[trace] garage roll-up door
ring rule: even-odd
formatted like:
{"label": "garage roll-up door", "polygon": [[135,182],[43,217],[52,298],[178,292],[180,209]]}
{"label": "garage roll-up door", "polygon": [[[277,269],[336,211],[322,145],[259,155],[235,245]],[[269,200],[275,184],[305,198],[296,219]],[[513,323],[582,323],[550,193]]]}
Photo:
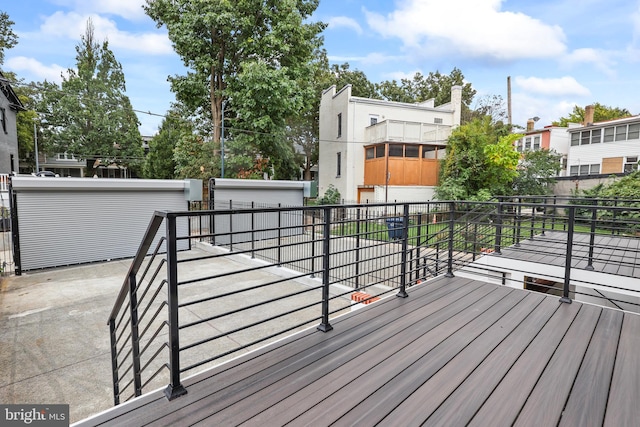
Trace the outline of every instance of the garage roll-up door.
{"label": "garage roll-up door", "polygon": [[[108,180],[61,178],[20,178],[13,178],[12,185],[16,200],[16,210],[18,218],[20,270],[25,271],[29,270],[131,257],[135,255],[154,212],[158,210],[184,211],[187,207],[184,191],[184,181]],[[187,221],[178,221],[178,232],[182,235],[188,234]],[[152,246],[153,249],[164,232],[163,226]],[[181,249],[185,249],[189,242],[181,241]]]}

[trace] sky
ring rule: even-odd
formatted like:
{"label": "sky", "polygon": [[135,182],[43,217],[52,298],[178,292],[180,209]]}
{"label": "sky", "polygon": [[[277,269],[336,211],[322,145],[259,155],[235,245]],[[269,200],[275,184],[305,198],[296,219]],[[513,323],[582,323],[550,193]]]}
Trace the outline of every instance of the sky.
{"label": "sky", "polygon": [[[537,129],[571,113],[575,105],[583,106],[596,102],[613,107],[627,108],[632,114],[640,114],[640,0],[322,0],[311,19],[329,24],[322,35],[330,62],[338,64],[349,62],[351,69],[359,69],[373,82],[412,77],[417,72],[424,74],[437,71],[448,75],[454,67],[461,70],[466,80],[477,92],[476,99],[497,94],[507,101],[507,78],[511,80],[513,124],[525,126],[528,118],[538,117]],[[140,130],[143,135],[154,135],[174,98],[166,76],[186,73],[181,60],[173,50],[164,28],[158,28],[142,9],[143,0],[0,0],[0,11],[6,12],[14,23],[13,30],[18,36],[18,46],[5,52],[3,70],[12,71],[27,82],[53,81],[61,83],[61,73],[76,66],[75,49],[90,17],[94,25],[97,41],[107,40],[125,74],[128,95],[141,123]]]}

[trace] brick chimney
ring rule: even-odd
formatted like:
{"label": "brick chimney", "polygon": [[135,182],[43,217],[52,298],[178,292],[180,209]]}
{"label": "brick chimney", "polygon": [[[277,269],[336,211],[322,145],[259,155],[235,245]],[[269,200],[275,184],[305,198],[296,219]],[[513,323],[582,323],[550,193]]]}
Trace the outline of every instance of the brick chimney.
{"label": "brick chimney", "polygon": [[533,119],[528,119],[526,129],[528,133],[528,131],[532,131],[534,130],[535,122]]}
{"label": "brick chimney", "polygon": [[593,124],[594,122],[594,113],[595,109],[594,105],[587,105],[585,108],[585,113],[583,126],[588,126]]}

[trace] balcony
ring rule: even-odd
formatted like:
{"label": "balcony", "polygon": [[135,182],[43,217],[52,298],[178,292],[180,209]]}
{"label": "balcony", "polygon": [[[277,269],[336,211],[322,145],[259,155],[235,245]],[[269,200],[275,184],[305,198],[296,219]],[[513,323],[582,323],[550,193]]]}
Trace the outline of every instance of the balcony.
{"label": "balcony", "polygon": [[[460,202],[251,209],[236,207],[203,211],[156,213],[121,290],[109,320],[112,339],[114,402],[117,406],[78,425],[202,424],[207,425],[309,425],[514,425],[634,425],[640,415],[640,324],[636,260],[640,252],[638,213],[633,201],[577,201],[562,205],[540,197],[529,201],[485,203]],[[539,284],[540,292],[525,291],[513,272],[529,276],[543,275],[562,286]],[[156,233],[165,235],[151,257],[145,257]],[[509,259],[509,275],[486,260]],[[176,251],[178,241],[188,241],[200,251]],[[602,289],[598,306],[590,303],[596,294],[584,295],[584,289]],[[190,224],[189,235],[177,235],[179,221]],[[597,282],[602,274],[610,275],[606,283]],[[358,293],[357,304],[344,304]],[[561,264],[560,272],[547,267]]]}
{"label": "balcony", "polygon": [[365,141],[370,144],[374,144],[386,142],[399,142],[425,144],[445,145],[448,138],[451,132],[451,127],[446,125],[395,120],[384,120],[366,128],[365,131]]}

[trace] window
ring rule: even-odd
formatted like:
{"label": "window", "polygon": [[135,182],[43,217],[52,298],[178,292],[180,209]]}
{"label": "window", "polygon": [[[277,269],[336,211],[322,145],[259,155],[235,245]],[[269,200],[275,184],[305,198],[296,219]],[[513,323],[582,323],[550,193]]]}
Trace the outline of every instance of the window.
{"label": "window", "polygon": [[615,135],[615,141],[617,141],[626,140],[627,136],[626,135],[627,126],[626,125],[622,125],[620,126],[616,126]]}
{"label": "window", "polygon": [[590,165],[590,171],[589,173],[593,175],[595,174],[599,174],[600,172],[600,165],[598,164],[594,164]]}
{"label": "window", "polygon": [[380,158],[385,157],[385,145],[380,145],[376,146],[376,158]]}
{"label": "window", "polygon": [[628,138],[629,140],[636,139],[640,139],[640,124],[631,124],[629,125],[628,134]]}
{"label": "window", "polygon": [[525,145],[524,149],[526,150],[530,150],[531,148],[531,138],[529,137],[528,136],[525,140]]}
{"label": "window", "polygon": [[588,165],[580,165],[579,170],[579,175],[589,175],[590,165],[586,164]]}
{"label": "window", "polygon": [[443,123],[443,119],[441,118],[434,118],[434,123],[437,124],[441,124]]}
{"label": "window", "polygon": [[581,134],[581,145],[586,145],[590,143],[590,131],[582,131]]}
{"label": "window", "polygon": [[374,125],[378,123],[378,115],[370,115],[370,125]]}
{"label": "window", "polygon": [[568,160],[567,156],[563,156],[562,160],[561,158],[562,170],[566,170],[568,165]]}
{"label": "window", "polygon": [[405,148],[405,156],[409,158],[418,158],[419,156],[419,146],[415,145],[407,145]]}
{"label": "window", "polygon": [[537,151],[538,150],[540,150],[540,136],[535,136],[534,138],[533,149]]}
{"label": "window", "polygon": [[375,149],[372,147],[368,148],[366,148],[366,158],[367,160],[375,158]]}
{"label": "window", "polygon": [[577,132],[571,134],[571,146],[577,146],[579,145],[580,137],[579,133]]}
{"label": "window", "polygon": [[342,133],[342,113],[339,113],[337,116],[337,137],[340,138]]}
{"label": "window", "polygon": [[570,175],[575,176],[577,176],[579,173],[579,166],[575,165],[570,167]]}
{"label": "window", "polygon": [[602,142],[601,141],[601,129],[595,129],[591,131],[591,143],[593,144]]}
{"label": "window", "polygon": [[522,152],[523,150],[523,139],[518,139],[516,142],[516,149],[518,152]]}
{"label": "window", "polygon": [[0,119],[2,127],[3,130],[5,134],[8,133],[7,129],[6,116],[6,112],[5,108],[0,108]]}
{"label": "window", "polygon": [[341,175],[341,152],[338,152],[337,155],[336,160],[337,172],[336,177],[340,177]]}
{"label": "window", "polygon": [[403,157],[403,145],[399,144],[390,144],[389,147],[389,156],[392,157]]}
{"label": "window", "polygon": [[604,133],[603,142],[610,142],[614,140],[614,129],[613,127],[609,127],[604,129]]}
{"label": "window", "polygon": [[624,171],[625,173],[629,173],[638,170],[638,156],[632,156],[626,157],[626,158],[624,166]]}

